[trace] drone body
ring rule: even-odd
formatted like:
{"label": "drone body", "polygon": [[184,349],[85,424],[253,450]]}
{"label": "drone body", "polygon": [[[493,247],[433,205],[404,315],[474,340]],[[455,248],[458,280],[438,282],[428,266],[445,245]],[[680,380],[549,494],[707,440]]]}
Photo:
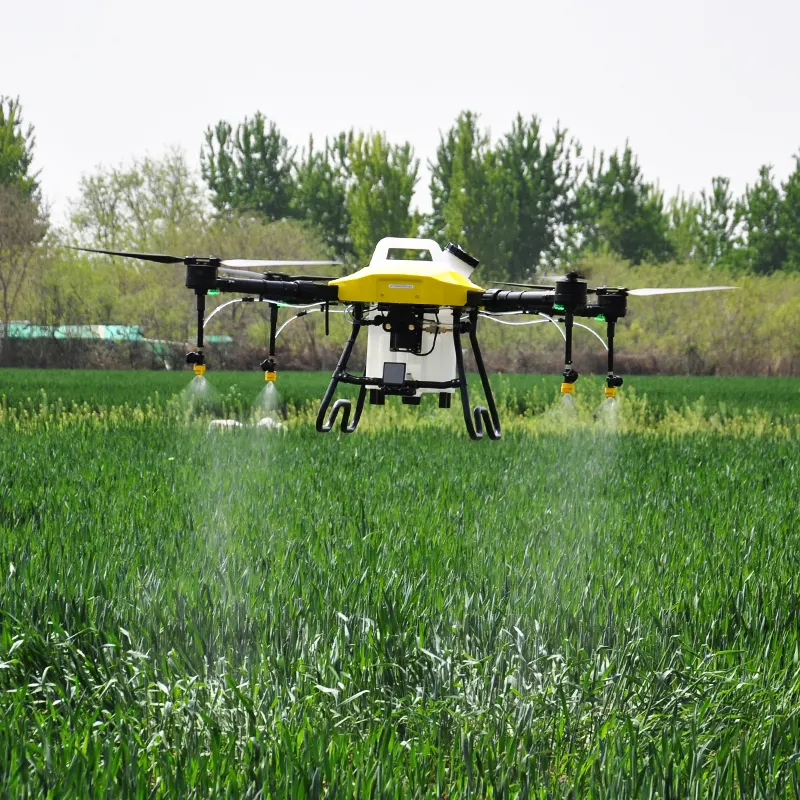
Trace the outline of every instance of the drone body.
{"label": "drone body", "polygon": [[[449,407],[454,388],[433,388],[423,385],[432,382],[454,382],[457,376],[457,366],[453,340],[453,307],[465,307],[468,291],[484,291],[469,279],[478,262],[453,245],[443,251],[434,240],[386,238],[379,242],[368,266],[349,276],[330,282],[338,288],[339,301],[347,303],[364,303],[371,308],[363,317],[369,323],[365,375],[380,376],[389,383],[414,382],[417,387],[413,394],[402,395],[406,403],[418,402],[423,393],[439,392],[441,405]],[[419,258],[402,260],[388,257],[393,252],[415,252]],[[370,401],[382,403],[380,391],[373,388]],[[420,260],[425,253],[429,259]]]}
{"label": "drone body", "polygon": [[[368,395],[371,404],[384,405],[386,397],[399,396],[405,404],[418,404],[425,393],[437,393],[440,407],[450,408],[453,393],[459,392],[466,429],[472,439],[501,438],[500,422],[476,335],[479,318],[495,319],[507,315],[534,315],[540,318],[522,325],[546,320],[558,326],[564,339],[565,361],[561,391],[571,395],[578,376],[572,365],[572,332],[578,318],[592,318],[605,323],[608,358],[605,396],[613,398],[623,379],[614,373],[614,338],[616,321],[627,313],[627,297],[727,289],[735,287],[711,287],[660,289],[589,288],[587,282],[573,272],[557,280],[554,286],[507,284],[515,289],[484,289],[470,279],[478,261],[452,242],[443,251],[434,240],[386,238],[379,242],[369,265],[346,277],[295,276],[267,271],[276,267],[321,265],[339,262],[294,262],[259,260],[224,260],[214,257],[185,257],[88,249],[93,252],[170,264],[183,263],[186,268],[185,285],[194,291],[197,301],[197,348],[186,356],[198,375],[206,371],[203,335],[206,296],[210,293],[227,292],[249,295],[240,300],[268,302],[270,309],[270,336],[268,357],[260,364],[268,381],[277,379],[275,346],[279,306],[299,304],[298,316],[313,310],[325,310],[327,332],[331,304],[344,304],[351,317],[351,331],[319,409],[316,425],[318,432],[330,432],[341,412],[341,431],[350,433],[356,430]],[[486,406],[470,406],[462,336],[468,337],[486,400]],[[365,372],[359,376],[347,370],[360,330],[368,328]],[[346,397],[331,403],[340,382],[360,387],[355,405]],[[392,252],[415,252],[421,257],[409,259],[390,258]]]}

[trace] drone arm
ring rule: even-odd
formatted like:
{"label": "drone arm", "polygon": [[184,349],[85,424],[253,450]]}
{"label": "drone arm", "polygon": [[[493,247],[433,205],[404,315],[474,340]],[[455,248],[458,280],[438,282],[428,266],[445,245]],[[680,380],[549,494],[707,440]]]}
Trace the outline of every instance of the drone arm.
{"label": "drone arm", "polygon": [[524,311],[524,312],[553,314],[555,310],[553,305],[554,297],[553,292],[537,291],[518,291],[491,289],[484,292],[469,292],[467,301],[470,306],[476,306],[491,312]]}
{"label": "drone arm", "polygon": [[216,287],[220,292],[231,293],[253,294],[280,301],[303,303],[332,302],[338,300],[338,287],[307,280],[271,280],[263,279],[218,277],[216,281]]}

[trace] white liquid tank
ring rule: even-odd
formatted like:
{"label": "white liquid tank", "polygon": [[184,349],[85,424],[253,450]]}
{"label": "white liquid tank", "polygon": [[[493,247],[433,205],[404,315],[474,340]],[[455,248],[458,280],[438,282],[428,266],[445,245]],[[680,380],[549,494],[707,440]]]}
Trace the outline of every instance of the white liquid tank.
{"label": "white liquid tank", "polygon": [[[453,334],[453,313],[451,308],[443,307],[434,312],[425,312],[420,354],[403,351],[393,352],[390,348],[391,334],[378,325],[368,327],[366,375],[372,378],[382,378],[385,363],[404,363],[406,380],[443,382],[454,380],[457,373]],[[419,260],[404,261],[399,259],[389,259],[390,250],[429,252],[437,271],[450,270],[468,279],[478,262],[455,245],[449,245],[443,251],[434,240],[424,239],[387,238],[379,241],[368,268],[394,268],[401,272],[403,267],[418,268],[422,265],[431,266],[430,262]],[[453,394],[454,389],[423,388],[417,391],[415,397],[423,393],[444,391]],[[367,316],[373,319],[382,312],[371,310]]]}

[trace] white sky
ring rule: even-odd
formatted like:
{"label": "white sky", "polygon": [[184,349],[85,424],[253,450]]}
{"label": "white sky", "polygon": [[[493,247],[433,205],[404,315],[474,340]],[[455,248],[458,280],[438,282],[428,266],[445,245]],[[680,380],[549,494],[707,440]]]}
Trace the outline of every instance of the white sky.
{"label": "white sky", "polygon": [[[800,52],[797,47],[800,7],[796,0],[552,0],[548,2],[409,0],[394,2],[347,0],[280,2],[145,0],[42,0],[34,4],[4,3],[0,71],[0,94],[19,95],[37,134],[36,163],[56,221],[61,221],[81,176],[100,164],[116,164],[144,154],[159,155],[171,144],[181,145],[197,165],[204,129],[222,117],[234,123],[259,109],[276,122],[293,145],[353,127],[386,131],[393,141],[411,140],[423,163],[433,155],[440,136],[462,108],[476,110],[495,136],[506,130],[516,112],[539,115],[548,129],[560,120],[587,148],[614,149],[629,139],[648,180],[658,181],[669,195],[679,188],[696,193],[718,174],[730,176],[737,192],[756,179],[759,165],[771,162],[782,179],[788,174],[800,145]],[[417,186],[420,205],[427,207],[427,173]]]}

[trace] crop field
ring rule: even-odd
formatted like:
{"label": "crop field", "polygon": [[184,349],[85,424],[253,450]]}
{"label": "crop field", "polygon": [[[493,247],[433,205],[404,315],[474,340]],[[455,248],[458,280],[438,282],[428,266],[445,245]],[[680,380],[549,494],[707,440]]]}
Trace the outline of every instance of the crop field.
{"label": "crop field", "polygon": [[[155,371],[154,372],[44,369],[0,369],[0,400],[10,406],[22,405],[33,409],[40,405],[43,391],[50,404],[60,399],[67,405],[87,403],[93,409],[115,406],[141,406],[150,401],[164,401],[185,389],[190,377],[186,372]],[[745,413],[753,409],[765,410],[774,418],[800,417],[800,378],[791,378],[631,376],[625,378],[625,393],[647,398],[652,407],[662,412],[667,405],[677,409],[702,399],[707,412]],[[543,411],[557,396],[561,378],[555,375],[502,375],[492,380],[501,402],[505,401],[517,411]],[[278,383],[283,401],[298,408],[317,405],[330,379],[330,372],[281,372]],[[210,371],[208,377],[223,398],[230,397],[248,404],[264,385],[262,373],[257,371],[244,372]],[[578,383],[578,395],[597,401],[603,396],[603,382],[598,376],[583,376]],[[346,394],[349,387],[340,387],[341,394]]]}
{"label": "crop field", "polygon": [[[198,408],[171,394],[187,386],[187,373],[80,373],[3,370],[0,374],[0,707],[0,792],[3,796],[264,797],[800,798],[800,381],[785,380],[633,378],[615,416],[595,421],[591,411],[602,395],[600,381],[581,378],[576,410],[559,407],[554,377],[498,376],[505,433],[500,442],[469,442],[455,409],[436,418],[428,407],[367,409],[359,433],[317,435],[309,419],[327,378],[316,374],[281,376],[286,428],[209,434]],[[263,384],[258,374],[209,374],[226,412],[240,417]]]}

